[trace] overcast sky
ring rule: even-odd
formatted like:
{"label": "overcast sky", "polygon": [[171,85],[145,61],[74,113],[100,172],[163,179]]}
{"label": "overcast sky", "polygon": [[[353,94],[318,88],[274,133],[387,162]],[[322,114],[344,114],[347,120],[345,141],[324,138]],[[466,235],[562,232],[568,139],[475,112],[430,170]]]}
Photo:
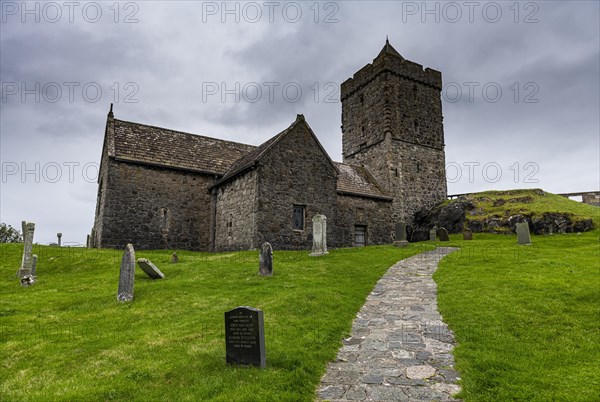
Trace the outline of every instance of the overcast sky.
{"label": "overcast sky", "polygon": [[341,119],[339,85],[376,56],[388,37],[392,45],[406,58],[442,72],[448,190],[450,194],[496,189],[540,188],[553,193],[599,190],[600,186],[600,72],[599,5],[598,1],[468,2],[379,2],[369,1],[311,2],[193,2],[189,1],[77,2],[0,2],[1,164],[0,220],[20,229],[21,220],[36,222],[35,242],[54,242],[56,232],[63,232],[63,242],[83,243],[93,224],[97,187],[96,180],[107,112],[112,101],[116,118],[257,145],[283,130],[302,113],[332,158],[341,162]]}

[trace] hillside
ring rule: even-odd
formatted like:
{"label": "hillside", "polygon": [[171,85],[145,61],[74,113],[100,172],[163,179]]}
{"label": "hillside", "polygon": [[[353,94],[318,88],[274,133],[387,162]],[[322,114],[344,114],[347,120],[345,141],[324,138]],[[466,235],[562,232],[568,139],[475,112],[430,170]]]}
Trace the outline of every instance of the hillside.
{"label": "hillside", "polygon": [[600,208],[575,201],[558,195],[545,192],[539,189],[492,191],[471,194],[447,201],[425,214],[418,215],[413,233],[413,240],[425,240],[427,236],[426,231],[433,226],[444,227],[451,233],[458,233],[467,227],[474,232],[507,233],[514,232],[516,223],[525,221],[529,223],[532,232],[536,234],[546,234],[584,232],[597,227],[600,220]]}

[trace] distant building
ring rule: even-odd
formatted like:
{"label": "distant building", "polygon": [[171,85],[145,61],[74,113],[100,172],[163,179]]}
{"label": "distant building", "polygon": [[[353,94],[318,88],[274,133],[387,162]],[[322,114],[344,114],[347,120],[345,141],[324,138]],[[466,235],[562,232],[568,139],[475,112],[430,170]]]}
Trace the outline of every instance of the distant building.
{"label": "distant building", "polygon": [[327,216],[327,241],[329,248],[391,243],[396,221],[412,222],[416,211],[429,208],[446,199],[445,162],[441,99],[441,73],[406,60],[387,42],[376,58],[343,83],[341,88],[343,147],[344,163],[333,162],[302,115],[287,128],[258,147],[115,119],[111,108],[107,118],[100,170],[96,214],[90,242],[93,247],[122,248],[129,242],[139,249],[182,249],[212,251],[254,249],[267,240],[277,249],[310,249],[312,244],[311,218],[318,213]]}

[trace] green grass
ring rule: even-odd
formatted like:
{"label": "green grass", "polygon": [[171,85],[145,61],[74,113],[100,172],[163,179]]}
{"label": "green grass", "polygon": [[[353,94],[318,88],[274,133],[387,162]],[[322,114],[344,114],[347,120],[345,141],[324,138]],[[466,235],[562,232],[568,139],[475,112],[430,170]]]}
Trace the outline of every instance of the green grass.
{"label": "green grass", "polygon": [[[257,252],[210,254],[179,251],[180,264],[169,264],[171,251],[139,251],[136,256],[151,259],[167,276],[154,282],[137,270],[134,302],[121,304],[116,299],[121,251],[34,246],[38,257],[38,283],[30,288],[22,288],[15,277],[23,246],[0,244],[0,401],[44,400],[121,400],[310,401],[328,362],[334,359],[342,339],[349,334],[353,318],[378,279],[395,261],[434,247],[432,243],[420,243],[403,250],[388,246],[333,250],[330,255],[314,259],[305,252],[275,252],[275,276],[268,278],[259,277]],[[440,311],[459,341],[454,351],[463,389],[459,396],[468,401],[600,401],[600,230],[579,234],[532,236],[533,246],[517,246],[515,235],[474,234],[475,240],[467,242],[454,234],[446,245],[462,248],[444,259],[434,277],[438,285]],[[225,365],[224,312],[242,304],[264,310],[268,369],[232,367]],[[597,226],[599,209],[546,193],[521,207],[525,213],[568,212],[581,218],[594,218]],[[488,197],[483,214],[504,213],[520,202],[507,202],[494,211],[493,197],[517,198],[532,195],[526,190],[513,194],[486,192],[473,197]]]}
{"label": "green grass", "polygon": [[[477,215],[471,215],[467,212],[467,220],[477,220],[482,221],[492,217],[503,218],[507,218],[513,215],[522,214],[532,218],[540,217],[545,213],[568,213],[574,222],[589,219],[593,219],[596,223],[600,221],[600,208],[571,200],[567,198],[554,194],[548,193],[538,189],[522,189],[520,190],[494,191],[488,191],[469,195],[464,197],[473,202],[479,211]],[[445,203],[455,202],[457,200],[450,200]]]}
{"label": "green grass", "polygon": [[[258,256],[256,252],[217,254],[178,252],[181,263],[170,264],[170,251],[137,252],[136,257],[150,258],[167,276],[154,282],[137,269],[134,302],[123,304],[116,302],[121,251],[74,249],[34,246],[34,253],[38,254],[38,284],[29,288],[22,288],[15,277],[23,246],[2,244],[0,251],[0,401],[44,400],[171,400],[260,401],[311,400],[328,361],[333,360],[343,338],[349,334],[352,320],[380,276],[396,261],[433,246],[412,244],[407,250],[387,246],[333,250],[329,255],[318,258],[309,257],[307,252],[275,252],[274,277],[258,277]],[[264,310],[267,369],[233,367],[225,365],[224,312],[240,305],[248,305]]]}
{"label": "green grass", "polygon": [[462,248],[444,259],[434,277],[438,285],[438,301],[441,315],[455,333],[458,345],[454,352],[458,369],[461,374],[463,391],[459,396],[468,401],[600,401],[600,230],[587,233],[532,237],[533,246],[517,246],[515,236],[484,234],[475,234],[475,240],[470,242],[459,240],[460,236],[451,236],[451,243]]}

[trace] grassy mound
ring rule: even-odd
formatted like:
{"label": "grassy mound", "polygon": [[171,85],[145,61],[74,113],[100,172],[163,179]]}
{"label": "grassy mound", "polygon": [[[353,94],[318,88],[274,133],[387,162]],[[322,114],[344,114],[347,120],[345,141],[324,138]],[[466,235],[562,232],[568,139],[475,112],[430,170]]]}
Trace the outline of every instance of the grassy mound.
{"label": "grassy mound", "polygon": [[447,201],[442,208],[447,208],[454,204],[459,203],[465,206],[465,221],[463,225],[477,232],[508,233],[514,230],[515,223],[521,221],[528,221],[533,232],[539,234],[582,232],[592,230],[600,220],[600,208],[571,200],[567,198],[537,189],[524,190],[490,191],[467,195],[454,200]]}

